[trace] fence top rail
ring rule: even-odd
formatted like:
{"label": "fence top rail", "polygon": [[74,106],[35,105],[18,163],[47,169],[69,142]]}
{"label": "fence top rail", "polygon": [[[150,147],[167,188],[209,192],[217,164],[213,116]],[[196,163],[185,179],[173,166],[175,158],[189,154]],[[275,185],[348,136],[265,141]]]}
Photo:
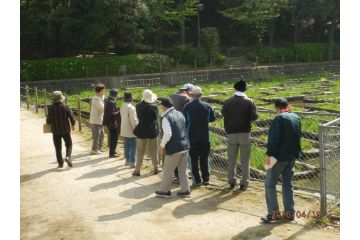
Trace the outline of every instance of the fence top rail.
{"label": "fence top rail", "polygon": [[336,126],[332,126],[332,125],[337,123],[340,122],[340,118],[336,118],[338,119],[335,119],[327,123],[320,125],[323,127],[325,127],[330,128],[328,127],[340,128]]}

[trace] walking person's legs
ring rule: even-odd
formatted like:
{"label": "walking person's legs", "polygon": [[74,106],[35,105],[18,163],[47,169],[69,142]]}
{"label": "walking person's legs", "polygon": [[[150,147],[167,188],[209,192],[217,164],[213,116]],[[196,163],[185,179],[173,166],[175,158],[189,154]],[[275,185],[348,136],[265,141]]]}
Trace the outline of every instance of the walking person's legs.
{"label": "walking person's legs", "polygon": [[241,176],[240,187],[242,190],[246,190],[247,186],[249,185],[250,173],[250,154],[251,150],[250,137],[250,133],[240,133],[239,136],[240,152],[241,172]]}
{"label": "walking person's legs", "polygon": [[232,188],[235,187],[236,183],[237,165],[236,167],[238,152],[239,154],[239,145],[237,140],[238,136],[238,134],[228,134],[227,137],[228,146],[227,144],[228,165],[228,182]]}
{"label": "walking person's legs", "polygon": [[64,140],[66,149],[66,156],[65,160],[69,167],[72,167],[73,166],[71,158],[72,150],[72,140],[71,135],[72,134],[68,133],[62,136]]}
{"label": "walking person's legs", "polygon": [[158,167],[159,163],[158,150],[158,142],[157,138],[152,138],[154,139],[149,139],[149,149],[150,155],[152,162],[154,170],[154,174],[157,174],[159,172]]}
{"label": "walking person's legs", "polygon": [[191,170],[192,174],[193,184],[198,185],[202,184],[201,183],[201,180],[199,172],[199,148],[198,143],[192,142],[190,144],[190,151],[189,151],[191,159]]}
{"label": "walking person's legs", "polygon": [[287,166],[286,166],[281,175],[282,183],[282,193],[283,199],[284,211],[289,213],[291,214],[286,216],[293,216],[287,219],[293,220],[294,212],[295,212],[294,206],[293,187],[292,182],[294,174],[294,170],[293,169],[295,165],[295,161],[290,161],[292,162],[288,162]]}
{"label": "walking person's legs", "polygon": [[[181,153],[179,160],[177,164],[178,171],[179,175],[180,184],[181,188],[180,193],[185,194],[184,196],[186,196],[190,194],[190,191],[188,180],[187,166],[188,156],[188,152],[184,152],[186,153]],[[189,194],[187,194],[188,192]]]}
{"label": "walking person's legs", "polygon": [[147,140],[148,139],[143,139],[137,138],[136,142],[137,158],[135,169],[133,176],[135,172],[136,174],[137,172],[139,176],[140,175],[140,171],[143,161],[145,151]]}
{"label": "walking person's legs", "polygon": [[62,148],[61,135],[53,134],[53,141],[55,149],[57,161],[58,163],[58,167],[62,167],[64,162],[63,158],[62,157]]}
{"label": "walking person's legs", "polygon": [[209,159],[210,146],[210,142],[201,142],[203,143],[199,143],[199,147],[200,163],[201,175],[203,180],[203,184],[205,185],[209,184],[210,173],[209,164]]}

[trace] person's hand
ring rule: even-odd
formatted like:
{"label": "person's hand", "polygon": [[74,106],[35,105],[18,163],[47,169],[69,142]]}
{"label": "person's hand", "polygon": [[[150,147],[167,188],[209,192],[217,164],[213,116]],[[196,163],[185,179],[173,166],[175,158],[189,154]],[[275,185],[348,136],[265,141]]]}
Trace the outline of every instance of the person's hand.
{"label": "person's hand", "polygon": [[265,165],[270,165],[270,157],[268,156],[266,156],[264,161],[265,163]]}
{"label": "person's hand", "polygon": [[71,130],[74,131],[75,131],[75,126],[73,125],[71,125]]}
{"label": "person's hand", "polygon": [[159,153],[162,155],[166,154],[165,153],[165,148],[161,147],[159,149]]}

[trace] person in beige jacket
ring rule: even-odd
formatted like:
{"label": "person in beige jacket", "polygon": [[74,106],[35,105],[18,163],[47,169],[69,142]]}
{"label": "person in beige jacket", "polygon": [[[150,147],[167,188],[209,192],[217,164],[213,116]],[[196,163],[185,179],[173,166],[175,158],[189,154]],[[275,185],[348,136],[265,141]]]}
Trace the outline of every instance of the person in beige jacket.
{"label": "person in beige jacket", "polygon": [[124,146],[125,158],[126,160],[125,165],[130,165],[131,169],[135,167],[136,145],[136,137],[133,132],[135,127],[138,123],[138,120],[135,107],[131,104],[131,103],[133,99],[132,93],[128,92],[124,92],[124,100],[125,102],[120,109],[121,121],[121,136],[124,137]]}
{"label": "person in beige jacket", "polygon": [[93,140],[92,149],[90,153],[91,154],[93,155],[101,153],[105,151],[102,149],[103,145],[104,135],[104,131],[102,125],[104,113],[104,98],[105,86],[102,84],[97,84],[95,87],[96,96],[93,97],[91,101],[90,117],[89,122],[92,126],[92,138]]}

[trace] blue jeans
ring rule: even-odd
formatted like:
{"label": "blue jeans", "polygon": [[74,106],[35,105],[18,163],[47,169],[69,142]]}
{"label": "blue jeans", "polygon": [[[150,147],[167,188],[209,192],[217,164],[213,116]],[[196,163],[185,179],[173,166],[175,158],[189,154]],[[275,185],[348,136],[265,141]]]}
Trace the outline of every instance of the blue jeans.
{"label": "blue jeans", "polygon": [[136,148],[136,137],[132,138],[126,138],[125,136],[124,141],[124,146],[125,158],[127,162],[131,164],[135,164]]}
{"label": "blue jeans", "polygon": [[283,199],[284,211],[295,212],[294,207],[293,188],[292,184],[292,180],[294,175],[294,171],[293,169],[295,165],[295,160],[291,161],[277,161],[275,165],[271,169],[267,170],[265,181],[265,191],[267,207],[269,216],[275,214],[273,213],[279,212],[279,208],[277,199],[276,184],[281,174],[282,190],[282,195]]}

